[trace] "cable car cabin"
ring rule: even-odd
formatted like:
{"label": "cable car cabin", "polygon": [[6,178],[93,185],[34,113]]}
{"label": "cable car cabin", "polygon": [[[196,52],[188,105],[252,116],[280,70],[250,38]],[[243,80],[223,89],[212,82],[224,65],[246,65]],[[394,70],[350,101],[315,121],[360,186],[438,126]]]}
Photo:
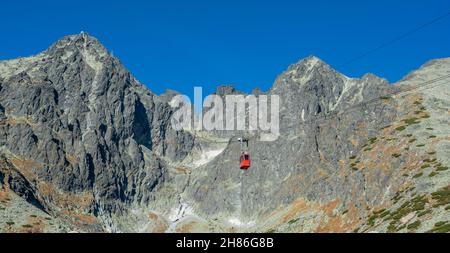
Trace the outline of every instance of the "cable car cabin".
{"label": "cable car cabin", "polygon": [[240,159],[240,169],[245,170],[247,170],[250,166],[251,165],[250,154],[249,152],[242,152]]}

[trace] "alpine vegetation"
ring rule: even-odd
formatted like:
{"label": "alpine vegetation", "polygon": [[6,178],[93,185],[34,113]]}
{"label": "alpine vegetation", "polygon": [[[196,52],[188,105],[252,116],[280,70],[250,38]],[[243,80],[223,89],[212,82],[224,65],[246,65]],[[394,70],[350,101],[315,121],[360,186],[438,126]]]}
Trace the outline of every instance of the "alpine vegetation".
{"label": "alpine vegetation", "polygon": [[396,83],[390,84],[387,80],[371,74],[356,78],[346,76],[315,56],[309,56],[289,66],[275,80],[272,87],[266,91],[255,90],[249,94],[228,86],[219,86],[214,93],[202,100],[201,88],[197,88],[193,105],[187,97],[171,90],[158,96],[142,84],[95,38],[85,33],[63,37],[40,54],[24,58],[0,61],[0,232],[326,232],[450,232],[450,197],[450,58],[431,60]]}

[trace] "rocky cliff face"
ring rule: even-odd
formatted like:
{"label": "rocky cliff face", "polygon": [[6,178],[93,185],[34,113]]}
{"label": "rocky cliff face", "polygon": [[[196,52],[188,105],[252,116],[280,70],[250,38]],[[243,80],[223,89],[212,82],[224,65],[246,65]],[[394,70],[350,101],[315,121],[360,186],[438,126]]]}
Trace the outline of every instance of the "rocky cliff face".
{"label": "rocky cliff face", "polygon": [[[95,39],[83,33],[63,38],[44,52],[32,57],[0,62],[0,215],[0,226],[5,231],[135,231],[139,232],[214,231],[296,231],[300,232],[323,231],[426,231],[448,213],[446,192],[450,183],[447,173],[450,144],[448,124],[450,103],[448,81],[442,79],[439,86],[393,96],[387,94],[409,89],[450,72],[450,59],[431,61],[394,86],[370,73],[359,79],[344,76],[316,57],[312,56],[292,65],[277,78],[273,86],[266,94],[280,95],[280,137],[274,142],[260,142],[258,132],[234,132],[174,131],[169,123],[173,110],[168,103],[176,91],[157,96],[142,85]],[[250,171],[238,170],[239,144],[232,141],[243,135],[249,136],[253,162]],[[216,90],[219,95],[242,93],[224,85]],[[19,224],[17,220],[28,215],[33,224]],[[13,217],[11,211],[21,209],[27,209]]]}
{"label": "rocky cliff face", "polygon": [[[97,40],[85,34],[63,38],[44,52],[33,57],[3,62],[1,64],[1,81],[0,97],[3,119],[0,132],[2,146],[1,150],[4,155],[35,189],[37,197],[46,211],[51,212],[64,210],[99,217],[120,213],[124,210],[124,205],[135,203],[147,203],[154,200],[153,192],[167,180],[164,163],[182,159],[187,153],[192,145],[192,139],[188,133],[176,132],[169,126],[172,109],[166,102],[157,97],[135,80],[116,58],[112,57]],[[171,145],[173,141],[180,145]]]}

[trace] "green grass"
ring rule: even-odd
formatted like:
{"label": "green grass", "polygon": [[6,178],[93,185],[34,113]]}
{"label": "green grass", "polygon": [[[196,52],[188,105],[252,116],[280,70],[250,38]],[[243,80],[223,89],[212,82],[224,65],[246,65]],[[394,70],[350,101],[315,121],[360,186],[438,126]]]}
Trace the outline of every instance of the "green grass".
{"label": "green grass", "polygon": [[416,147],[424,147],[426,145],[424,144],[420,144],[416,145]]}
{"label": "green grass", "polygon": [[[397,192],[392,199],[396,204],[401,198],[402,198],[401,193],[402,192]],[[408,175],[407,173],[406,175]]]}
{"label": "green grass", "polygon": [[356,155],[352,155],[354,156],[352,156],[348,158],[352,160],[356,158]]}
{"label": "green grass", "polygon": [[431,194],[433,200],[437,201],[436,206],[439,206],[446,205],[450,204],[450,187],[445,187]]}
{"label": "green grass", "polygon": [[421,196],[417,196],[412,199],[409,201],[404,202],[399,208],[394,211],[390,213],[389,217],[385,220],[391,219],[392,220],[392,224],[394,224],[400,220],[403,217],[414,211],[417,212],[425,210],[425,207],[428,202],[428,201],[422,194]]}
{"label": "green grass", "polygon": [[299,221],[301,219],[299,218],[295,219],[293,219],[288,222],[289,225],[291,225]]}
{"label": "green grass", "polygon": [[376,221],[377,218],[378,220],[378,216],[377,214],[373,214],[373,215],[369,217],[368,221],[368,225],[370,226],[374,226]]}
{"label": "green grass", "polygon": [[420,228],[421,222],[418,220],[412,223],[407,226],[407,229],[412,230],[414,230],[418,228],[419,226]]}
{"label": "green grass", "polygon": [[420,122],[418,118],[413,117],[413,118],[406,119],[402,120],[404,123],[408,125],[419,124]]}
{"label": "green grass", "polygon": [[434,171],[430,173],[429,176],[429,177],[433,177],[439,174],[440,173]]}
{"label": "green grass", "polygon": [[379,214],[380,219],[381,218],[383,218],[389,215],[390,213],[390,211],[388,210],[386,210],[382,212]]}
{"label": "green grass", "polygon": [[392,157],[397,158],[401,156],[401,154],[394,153],[396,154],[392,154]]}
{"label": "green grass", "polygon": [[430,164],[425,164],[421,166],[421,169],[424,169],[430,167]]}
{"label": "green grass", "polygon": [[444,166],[437,166],[436,171],[444,171],[448,170],[448,167]]}
{"label": "green grass", "polygon": [[418,178],[422,176],[424,174],[421,172],[419,173],[414,175],[413,178]]}
{"label": "green grass", "polygon": [[427,138],[429,139],[436,138],[438,136],[432,135],[431,135]]}
{"label": "green grass", "polygon": [[402,131],[406,129],[406,127],[405,126],[401,126],[394,129],[397,131]]}
{"label": "green grass", "polygon": [[432,212],[432,210],[428,209],[429,210],[425,210],[421,212],[419,212],[417,216],[420,217],[421,217]]}
{"label": "green grass", "polygon": [[387,228],[387,233],[393,233],[398,231],[398,230],[395,224],[390,224]]}
{"label": "green grass", "polygon": [[5,223],[9,226],[12,226],[16,223],[14,222],[10,221]]}
{"label": "green grass", "polygon": [[439,227],[444,225],[448,223],[448,221],[441,221],[436,223],[435,224],[434,226],[436,227]]}
{"label": "green grass", "polygon": [[376,142],[377,141],[377,137],[373,137],[369,139],[369,142],[372,144]]}
{"label": "green grass", "polygon": [[410,138],[409,143],[412,143],[416,141],[418,139],[414,138],[412,139],[411,140]]}
{"label": "green grass", "polygon": [[446,233],[450,232],[450,224],[448,224],[448,221],[441,221],[436,223],[435,222],[434,228],[428,231],[428,232],[435,233]]}
{"label": "green grass", "polygon": [[429,127],[427,128],[425,129],[427,130],[435,130],[433,128]]}

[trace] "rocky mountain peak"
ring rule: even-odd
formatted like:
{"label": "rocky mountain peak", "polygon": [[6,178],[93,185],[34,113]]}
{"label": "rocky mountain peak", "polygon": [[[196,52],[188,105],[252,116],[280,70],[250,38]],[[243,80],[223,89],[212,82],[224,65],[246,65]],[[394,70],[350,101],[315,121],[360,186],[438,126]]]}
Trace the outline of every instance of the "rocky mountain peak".
{"label": "rocky mountain peak", "polygon": [[102,70],[104,65],[113,62],[119,63],[119,60],[112,56],[99,40],[82,31],[80,34],[66,36],[59,40],[43,53],[49,58],[60,59],[66,64],[72,64],[76,62],[80,59],[97,73]]}
{"label": "rocky mountain peak", "polygon": [[231,95],[243,94],[244,93],[240,91],[235,89],[233,86],[229,85],[222,85],[218,87],[217,88],[215,94],[220,96]]}
{"label": "rocky mountain peak", "polygon": [[304,65],[312,67],[318,66],[317,67],[325,65],[327,65],[325,62],[318,57],[314,55],[310,55],[307,57],[302,59],[295,64],[294,63],[294,67],[295,65],[299,66],[300,65]]}
{"label": "rocky mountain peak", "polygon": [[[152,232],[284,232],[410,231],[410,227],[400,213],[416,224],[422,222],[421,232],[448,218],[447,200],[434,201],[432,197],[448,195],[449,112],[448,83],[443,81],[439,87],[410,93],[406,98],[379,98],[393,87],[371,73],[359,78],[348,78],[315,56],[310,56],[292,65],[279,76],[268,95],[280,95],[280,137],[272,142],[262,142],[250,135],[249,144],[253,166],[246,172],[239,170],[240,145],[235,140],[242,132],[176,131],[170,123],[175,112],[168,102],[178,92],[170,90],[157,97],[136,80],[116,58],[112,56],[98,40],[85,33],[64,37],[44,52],[32,57],[0,62],[0,197],[18,195],[0,202],[0,231],[15,229],[41,229],[41,225],[21,223],[45,211],[51,219],[60,220],[69,231]],[[410,75],[406,85],[418,85],[450,73],[450,61],[446,59],[432,62]],[[244,94],[231,86],[219,86],[217,95]],[[414,212],[418,203],[422,212],[415,217],[405,214]],[[19,198],[29,204],[38,203],[32,208],[23,208]],[[422,197],[422,193],[428,194],[429,203]],[[11,217],[17,210],[24,215]],[[364,101],[377,101],[361,106]],[[436,218],[430,222],[431,211]],[[10,220],[18,223],[10,226]]]}
{"label": "rocky mountain peak", "polygon": [[[291,93],[291,91],[299,88],[304,85],[309,84],[308,86],[317,84],[324,85],[329,85],[333,86],[336,85],[336,80],[341,79],[340,83],[348,77],[341,74],[335,70],[329,65],[316,56],[311,55],[301,60],[296,63],[289,66],[287,70],[280,75],[275,82],[274,86],[272,88],[272,92],[279,93]],[[316,82],[320,80],[324,80],[324,82]],[[313,83],[309,82],[313,79]]]}
{"label": "rocky mountain peak", "polygon": [[318,69],[329,71],[334,71],[331,66],[319,58],[313,55],[311,55],[307,57],[302,59],[296,63],[289,66],[287,72],[294,71],[292,72],[297,72],[301,74],[306,74],[314,70],[320,70]]}
{"label": "rocky mountain peak", "polygon": [[53,50],[60,49],[72,50],[76,49],[82,51],[94,51],[98,54],[107,54],[108,50],[102,45],[98,39],[82,31],[80,34],[66,36],[59,40],[48,49],[49,52],[52,52]]}

